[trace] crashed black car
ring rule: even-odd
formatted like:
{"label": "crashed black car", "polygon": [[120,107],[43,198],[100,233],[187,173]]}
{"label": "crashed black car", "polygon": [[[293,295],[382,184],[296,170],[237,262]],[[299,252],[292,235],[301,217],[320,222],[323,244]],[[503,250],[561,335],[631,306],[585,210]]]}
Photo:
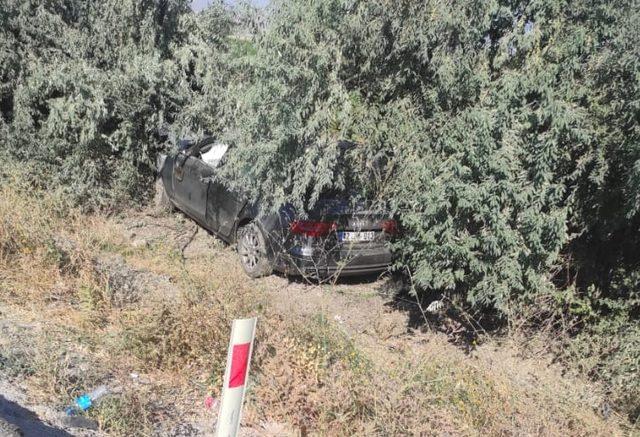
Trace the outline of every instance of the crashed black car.
{"label": "crashed black car", "polygon": [[183,143],[180,151],[171,155],[159,155],[158,162],[157,199],[162,206],[179,208],[206,229],[228,243],[236,243],[240,261],[246,273],[253,278],[269,275],[275,270],[291,275],[300,275],[321,278],[378,273],[387,269],[393,259],[387,243],[398,231],[396,220],[387,215],[368,211],[362,206],[354,206],[339,196],[322,196],[314,209],[303,217],[289,204],[282,205],[276,212],[260,215],[259,205],[244,194],[230,189],[217,173],[224,164],[228,146],[217,142],[212,137],[197,142]]}

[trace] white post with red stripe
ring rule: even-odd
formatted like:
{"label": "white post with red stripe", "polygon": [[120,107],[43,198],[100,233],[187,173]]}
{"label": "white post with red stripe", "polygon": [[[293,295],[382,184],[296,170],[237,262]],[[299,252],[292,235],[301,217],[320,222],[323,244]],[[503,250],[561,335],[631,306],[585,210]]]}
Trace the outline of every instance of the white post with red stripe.
{"label": "white post with red stripe", "polygon": [[256,318],[233,320],[225,374],[223,382],[222,399],[218,419],[216,436],[221,437],[236,437],[239,428],[242,406],[244,398],[247,378],[255,334]]}

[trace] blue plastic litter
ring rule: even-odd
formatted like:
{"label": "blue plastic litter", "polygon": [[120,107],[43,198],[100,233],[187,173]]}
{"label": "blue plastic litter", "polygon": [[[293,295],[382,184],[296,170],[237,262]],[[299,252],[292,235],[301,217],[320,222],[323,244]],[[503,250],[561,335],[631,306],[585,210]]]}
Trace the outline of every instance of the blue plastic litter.
{"label": "blue plastic litter", "polygon": [[65,412],[68,416],[72,416],[77,414],[83,411],[86,411],[91,408],[96,401],[108,393],[108,390],[106,386],[100,386],[91,392],[80,396],[75,399],[74,405],[66,408]]}
{"label": "blue plastic litter", "polygon": [[92,405],[92,400],[89,395],[85,394],[76,398],[75,402],[78,407],[84,411],[88,410]]}

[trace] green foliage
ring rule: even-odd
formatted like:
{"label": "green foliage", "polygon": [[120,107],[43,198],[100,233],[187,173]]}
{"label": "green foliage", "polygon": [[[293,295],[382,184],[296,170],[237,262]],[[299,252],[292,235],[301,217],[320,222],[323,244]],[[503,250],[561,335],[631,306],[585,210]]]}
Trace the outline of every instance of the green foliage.
{"label": "green foliage", "polygon": [[[178,130],[177,113],[187,104],[199,85],[193,78],[203,73],[191,70],[193,62],[182,59],[185,45],[202,35],[191,28],[193,18],[186,0],[154,1],[115,1],[99,2],[34,0],[26,2],[10,0],[1,6],[0,19],[4,24],[0,31],[0,73],[3,77],[0,92],[0,129],[12,140],[5,145],[15,161],[36,162],[40,173],[36,179],[40,184],[62,189],[78,203],[88,208],[116,208],[122,201],[143,197],[153,179],[156,152],[163,149],[160,132],[175,124]],[[230,26],[219,20],[210,22],[205,41],[223,40]],[[214,58],[217,47],[213,46],[206,53],[210,60]],[[225,11],[219,4],[215,9],[222,16]],[[181,122],[191,122],[186,115]]]}
{"label": "green foliage", "polygon": [[[255,50],[243,55],[244,75],[235,91],[238,110],[227,139],[237,145],[228,174],[274,205],[288,200],[302,209],[311,207],[324,189],[350,189],[399,215],[404,235],[395,246],[398,270],[409,271],[420,290],[462,294],[472,307],[497,309],[500,316],[520,317],[513,308],[525,308],[545,296],[555,296],[552,306],[535,309],[538,317],[575,319],[575,360],[594,354],[598,358],[584,371],[611,384],[613,397],[633,416],[637,389],[623,390],[638,373],[638,282],[633,280],[639,270],[640,93],[639,8],[629,1],[608,2],[545,0],[523,3],[506,1],[477,2],[320,0],[311,2],[282,0],[273,2],[266,26],[253,40]],[[344,138],[358,145],[342,158],[336,143]],[[607,346],[609,338],[619,338],[619,346],[613,353]]]}
{"label": "green foliage", "polygon": [[[365,197],[390,200],[390,208],[401,216],[406,237],[397,245],[401,265],[409,267],[421,288],[464,292],[471,304],[504,308],[514,296],[536,293],[551,286],[549,272],[563,249],[584,222],[572,216],[577,208],[587,208],[582,191],[591,192],[603,173],[602,151],[618,145],[607,139],[613,129],[593,116],[592,90],[603,91],[596,78],[604,44],[619,33],[631,32],[635,22],[628,4],[594,6],[589,2],[534,2],[525,7],[509,2],[466,2],[453,5],[435,1],[373,2],[328,0],[312,2],[276,1],[266,30],[256,38],[257,53],[245,60],[252,79],[237,97],[242,109],[236,123],[237,163],[251,161],[253,167],[231,174],[235,180],[247,174],[245,182],[260,181],[254,188],[274,204],[287,200],[301,207],[310,207],[324,188],[344,188],[350,179],[338,166],[337,140],[350,139],[359,145],[347,158]],[[621,68],[637,71],[637,63],[627,62]],[[620,62],[612,52],[610,62]],[[628,140],[637,145],[637,136]]]}
{"label": "green foliage", "polygon": [[[235,182],[253,186],[254,193],[273,205],[286,201],[309,209],[325,189],[357,188],[360,196],[376,200],[401,216],[405,237],[397,244],[398,267],[408,267],[421,288],[464,293],[470,304],[504,309],[513,297],[535,294],[552,286],[552,268],[560,262],[559,254],[570,251],[578,265],[565,267],[573,273],[588,265],[576,277],[581,289],[593,284],[605,290],[616,265],[633,270],[637,265],[640,183],[637,8],[622,0],[616,4],[551,0],[522,4],[502,1],[447,4],[440,2],[274,1],[265,26],[251,37],[235,30],[244,18],[218,4],[197,15],[188,12],[187,1],[108,2],[97,5],[79,1],[9,0],[1,8],[0,108],[3,149],[14,160],[37,163],[39,183],[61,188],[86,207],[108,207],[126,199],[142,197],[151,179],[155,154],[164,147],[158,131],[224,133],[237,146],[226,174]],[[336,143],[343,138],[358,145],[342,157]]]}

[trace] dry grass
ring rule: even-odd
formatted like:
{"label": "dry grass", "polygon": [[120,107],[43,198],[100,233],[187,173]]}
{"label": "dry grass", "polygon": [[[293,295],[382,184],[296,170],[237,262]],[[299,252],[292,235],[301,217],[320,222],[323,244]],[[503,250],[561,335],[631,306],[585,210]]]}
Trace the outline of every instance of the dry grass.
{"label": "dry grass", "polygon": [[[437,335],[388,335],[405,329],[378,317],[379,297],[372,293],[353,304],[371,330],[356,331],[335,321],[328,309],[300,297],[304,311],[283,311],[270,299],[282,292],[272,281],[248,281],[227,249],[218,246],[203,234],[195,243],[206,246],[181,250],[194,224],[169,217],[148,220],[154,226],[135,224],[138,219],[86,216],[70,211],[56,195],[29,193],[15,181],[0,188],[0,363],[0,375],[23,379],[25,387],[57,406],[67,405],[76,394],[104,382],[118,390],[90,413],[110,435],[147,435],[170,429],[172,423],[203,420],[211,425],[215,413],[205,411],[200,402],[208,392],[218,396],[232,318],[260,315],[259,331],[244,423],[258,434],[385,435],[622,435],[619,419],[603,420],[595,412],[599,399],[597,391],[577,380],[565,379],[544,360],[524,360],[512,354],[514,348],[490,344],[469,357]],[[131,382],[130,372],[139,372],[146,383]],[[332,293],[326,286],[319,291]]]}
{"label": "dry grass", "polygon": [[[153,247],[135,248],[128,245],[113,222],[101,217],[83,216],[65,208],[64,202],[52,196],[25,196],[26,191],[9,183],[0,190],[0,286],[1,316],[11,315],[12,325],[27,324],[30,328],[9,333],[3,339],[0,367],[5,376],[19,377],[41,397],[59,405],[67,405],[74,396],[102,382],[118,387],[128,387],[130,372],[146,372],[149,378],[170,383],[181,390],[193,379],[203,382],[201,392],[206,392],[208,383],[213,382],[223,367],[231,319],[252,310],[256,299],[228,299],[228,292],[240,297],[253,290],[231,285],[232,281],[212,281],[205,274],[187,274],[174,249],[160,243]],[[139,393],[125,390],[94,411],[95,416],[105,428],[118,435],[128,435],[133,430],[150,430],[148,420],[139,418],[144,408],[138,400]],[[193,261],[191,267],[207,272],[211,266],[206,259]],[[159,282],[174,293],[166,296],[152,294]],[[124,266],[109,261],[114,252],[126,261]],[[69,366],[77,367],[77,375],[70,377],[66,374]],[[191,389],[183,389],[183,398],[194,397]],[[139,274],[145,265],[155,267],[147,273]],[[154,269],[165,276],[159,279],[151,275]],[[82,350],[82,356],[75,354],[74,349]]]}
{"label": "dry grass", "polygon": [[508,348],[499,351],[481,349],[476,357],[470,357],[450,345],[444,338],[437,336],[420,343],[408,341],[392,349],[373,344],[361,346],[320,314],[312,320],[278,321],[279,329],[287,328],[282,338],[271,337],[259,345],[260,378],[251,394],[250,407],[256,408],[255,417],[278,423],[289,423],[293,429],[311,430],[323,435],[510,435],[585,435],[622,434],[614,422],[606,422],[594,414],[593,406],[584,401],[598,401],[582,383],[563,379],[558,372],[537,368],[540,362],[527,361],[508,353]]}

